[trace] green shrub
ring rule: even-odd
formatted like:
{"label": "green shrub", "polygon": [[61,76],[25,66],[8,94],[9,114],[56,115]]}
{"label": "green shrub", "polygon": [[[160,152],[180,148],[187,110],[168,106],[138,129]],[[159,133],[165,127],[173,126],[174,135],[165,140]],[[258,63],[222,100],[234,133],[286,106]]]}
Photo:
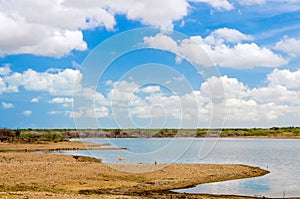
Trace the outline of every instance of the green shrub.
{"label": "green shrub", "polygon": [[27,133],[23,134],[23,133],[19,135],[19,138],[31,138],[29,139],[39,138],[39,135],[30,133]]}

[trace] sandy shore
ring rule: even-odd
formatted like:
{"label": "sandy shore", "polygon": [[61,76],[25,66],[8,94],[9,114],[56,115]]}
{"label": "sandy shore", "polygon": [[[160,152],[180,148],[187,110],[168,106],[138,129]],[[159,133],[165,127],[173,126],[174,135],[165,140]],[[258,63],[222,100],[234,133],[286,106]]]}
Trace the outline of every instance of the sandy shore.
{"label": "sandy shore", "polygon": [[[252,177],[264,175],[268,172],[259,168],[243,165],[211,165],[189,164],[153,165],[146,164],[130,165],[109,165],[100,163],[91,159],[76,159],[70,156],[47,154],[37,154],[11,151],[11,152],[0,152],[0,197],[7,198],[150,198],[169,198],[173,197],[194,198],[244,198],[246,197],[224,196],[192,195],[176,194],[169,191],[178,188],[190,187],[202,183],[212,182]],[[63,143],[55,143],[51,144],[46,144],[43,148],[44,150],[55,149],[58,147],[66,148],[81,147],[76,143]],[[0,143],[0,149],[8,150],[9,148],[22,149],[26,146],[7,146],[17,144],[6,144]],[[27,151],[37,149],[35,145],[27,144]],[[127,173],[120,170],[129,170],[138,171],[141,173]],[[149,171],[153,171],[144,173],[140,171]]]}
{"label": "sandy shore", "polygon": [[126,150],[126,148],[120,148],[106,147],[110,145],[106,144],[97,144],[93,143],[73,142],[56,142],[58,143],[50,142],[42,142],[40,143],[28,143],[30,144],[22,143],[0,143],[0,151],[3,152],[26,152],[45,151],[49,151],[70,150]]}

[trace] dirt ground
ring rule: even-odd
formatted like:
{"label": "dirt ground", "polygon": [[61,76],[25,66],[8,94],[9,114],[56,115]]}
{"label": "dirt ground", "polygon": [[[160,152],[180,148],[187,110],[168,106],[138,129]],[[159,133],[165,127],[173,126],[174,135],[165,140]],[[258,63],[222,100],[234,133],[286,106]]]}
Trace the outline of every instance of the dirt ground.
{"label": "dirt ground", "polygon": [[125,148],[120,148],[106,147],[109,145],[105,144],[86,143],[80,142],[73,142],[68,141],[64,142],[56,142],[58,143],[53,142],[49,142],[31,143],[1,143],[0,141],[0,152],[25,152],[44,151],[49,151],[70,150],[125,150]]}
{"label": "dirt ground", "polygon": [[[259,168],[243,165],[224,165],[176,164],[165,165],[157,164],[115,164],[113,165],[100,163],[91,158],[84,158],[61,155],[45,154],[37,154],[25,152],[15,152],[16,149],[31,151],[37,149],[36,145],[26,144],[31,146],[10,146],[0,143],[0,149],[7,152],[0,152],[0,198],[244,198],[246,197],[230,196],[194,195],[182,194],[177,194],[169,191],[178,188],[192,187],[198,184],[212,182],[252,177],[264,175],[269,172]],[[66,144],[59,143],[46,144],[38,148],[46,150],[51,149],[81,147],[75,143]]]}

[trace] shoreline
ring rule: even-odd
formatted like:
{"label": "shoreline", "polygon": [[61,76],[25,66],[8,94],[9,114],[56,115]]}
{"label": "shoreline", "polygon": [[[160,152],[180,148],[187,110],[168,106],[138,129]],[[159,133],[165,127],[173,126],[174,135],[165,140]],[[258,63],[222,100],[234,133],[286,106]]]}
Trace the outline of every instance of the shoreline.
{"label": "shoreline", "polygon": [[[228,139],[232,138],[241,139],[297,139],[295,140],[300,139],[300,136],[205,136],[201,137],[193,136],[179,136],[169,137],[165,136],[167,137],[84,137],[79,139],[102,139],[100,138],[109,139],[136,139],[140,138],[147,139],[155,138],[153,139],[161,138],[159,139],[170,138],[196,138],[196,139],[200,138],[205,139],[205,138],[220,139]],[[76,138],[71,138],[74,139],[78,139]],[[80,142],[79,140],[78,142]]]}
{"label": "shoreline", "polygon": [[[172,190],[186,188],[195,186],[199,184],[262,176],[270,172],[260,168],[245,165],[231,164],[171,164],[167,165],[157,164],[104,164],[100,161],[94,158],[79,156],[75,156],[48,154],[42,154],[26,153],[23,146],[27,146],[27,152],[34,150],[38,146],[45,151],[47,151],[59,148],[63,145],[64,149],[77,147],[83,149],[86,143],[62,142],[64,143],[30,144],[14,144],[0,143],[0,150],[10,145],[10,149],[17,148],[19,152],[9,151],[0,153],[0,197],[3,196],[14,198],[14,193],[23,198],[27,196],[31,198],[40,198],[49,195],[53,195],[53,198],[117,198],[123,196],[130,198],[146,198],[150,197],[161,198],[181,197],[196,198],[200,196],[204,198],[256,198],[254,197],[226,196],[219,196],[203,194],[189,194],[172,192]],[[95,149],[102,146],[101,144],[92,144],[90,148]],[[132,171],[130,172],[124,172],[121,170]]]}
{"label": "shoreline", "polygon": [[101,144],[85,142],[73,141],[65,141],[63,142],[51,142],[31,143],[6,143],[0,142],[0,152],[50,152],[54,151],[71,150],[127,150],[127,148],[106,147],[111,145],[107,144]]}

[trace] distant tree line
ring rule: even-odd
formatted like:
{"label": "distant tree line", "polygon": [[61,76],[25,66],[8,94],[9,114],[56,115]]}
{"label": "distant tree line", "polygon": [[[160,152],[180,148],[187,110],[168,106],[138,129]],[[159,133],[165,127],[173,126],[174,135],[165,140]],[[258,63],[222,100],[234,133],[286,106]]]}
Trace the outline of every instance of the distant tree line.
{"label": "distant tree line", "polygon": [[14,130],[3,128],[1,129],[0,130],[0,142],[10,142],[8,143],[15,142],[19,142],[28,143],[45,141],[49,141],[60,142],[65,140],[64,136],[60,135],[56,133],[40,133],[42,134],[34,133],[27,133],[29,132],[24,133],[19,129]]}
{"label": "distant tree line", "polygon": [[202,128],[196,129],[172,129],[168,128],[160,129],[77,129],[79,130],[73,129],[17,129],[13,130],[4,128],[0,129],[0,142],[20,142],[27,143],[47,141],[51,141],[58,142],[67,140],[71,138],[97,138],[101,137],[112,138],[128,138],[149,137],[147,138],[156,137],[242,137],[253,136],[276,137],[287,137],[300,136],[300,127],[273,127],[271,128],[234,128],[212,129],[206,129]]}

